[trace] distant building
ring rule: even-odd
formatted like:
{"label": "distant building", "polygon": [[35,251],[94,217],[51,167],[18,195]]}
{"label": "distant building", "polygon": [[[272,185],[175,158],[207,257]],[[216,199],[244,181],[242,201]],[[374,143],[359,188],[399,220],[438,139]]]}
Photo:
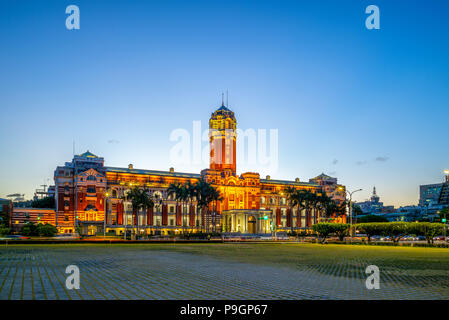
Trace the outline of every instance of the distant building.
{"label": "distant building", "polygon": [[25,224],[29,222],[37,224],[39,223],[55,225],[55,210],[53,209],[30,208],[14,207],[11,222],[12,222],[11,226],[13,232],[19,232]]}
{"label": "distant building", "polygon": [[13,208],[13,204],[11,200],[7,199],[1,199],[0,197],[0,216],[2,220],[7,220],[5,221],[0,221],[0,224],[3,224],[9,227],[11,227],[11,219]]}
{"label": "distant building", "polygon": [[323,173],[316,177],[308,180],[310,182],[319,185],[324,192],[332,199],[339,203],[341,203],[346,200],[346,189],[344,185],[338,184],[337,178],[331,177]]}
{"label": "distant building", "polygon": [[441,193],[444,183],[438,183],[436,184],[420,185],[420,194],[419,205],[422,206],[426,206],[430,207],[439,204],[439,201]]}
{"label": "distant building", "polygon": [[[384,205],[383,207],[383,202],[380,202],[380,198],[377,194],[376,192],[376,188],[374,186],[373,191],[373,193],[370,199],[370,200],[363,202],[356,202],[355,205],[359,206],[363,213],[367,214],[380,213],[383,211]],[[387,208],[391,209],[391,206]]]}

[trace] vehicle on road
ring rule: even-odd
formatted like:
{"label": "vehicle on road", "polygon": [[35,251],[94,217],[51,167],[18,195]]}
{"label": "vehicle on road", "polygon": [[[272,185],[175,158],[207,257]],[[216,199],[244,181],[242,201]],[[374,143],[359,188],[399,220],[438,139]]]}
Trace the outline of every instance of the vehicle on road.
{"label": "vehicle on road", "polygon": [[8,240],[22,240],[29,239],[31,238],[26,236],[20,235],[7,235],[4,237]]}

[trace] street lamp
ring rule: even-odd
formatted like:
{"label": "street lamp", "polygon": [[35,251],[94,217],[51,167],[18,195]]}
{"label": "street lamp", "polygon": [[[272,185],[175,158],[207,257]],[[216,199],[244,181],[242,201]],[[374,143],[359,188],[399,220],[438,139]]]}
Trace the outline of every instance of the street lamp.
{"label": "street lamp", "polygon": [[105,192],[104,197],[104,230],[103,234],[104,232],[104,238],[106,235],[106,228],[107,212],[107,200],[110,195],[109,192]]}
{"label": "street lamp", "polygon": [[353,234],[352,221],[352,195],[357,192],[362,191],[362,189],[355,190],[351,192],[347,190],[342,187],[338,188],[341,190],[343,190],[344,189],[349,196],[349,211],[350,221],[350,225],[351,243],[352,241]]}

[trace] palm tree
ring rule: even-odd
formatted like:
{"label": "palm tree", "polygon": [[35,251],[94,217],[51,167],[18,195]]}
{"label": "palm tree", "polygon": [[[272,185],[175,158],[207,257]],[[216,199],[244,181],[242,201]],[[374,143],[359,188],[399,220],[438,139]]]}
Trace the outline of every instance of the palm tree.
{"label": "palm tree", "polygon": [[[212,190],[216,190],[212,185],[203,179],[200,179],[194,186],[194,194],[197,201],[197,207],[202,209],[201,210],[202,219],[206,221],[206,232],[208,231],[209,227],[208,222],[207,224],[207,219],[209,212],[209,206],[212,201],[214,201],[212,195],[214,191]],[[205,216],[206,214],[206,218],[204,218]]]}
{"label": "palm tree", "polygon": [[[191,212],[190,211],[192,206],[190,205],[192,204],[195,197],[195,186],[190,183],[192,182],[188,181],[186,186],[187,192],[187,196],[189,203],[190,201],[189,212],[189,225],[190,223],[190,215],[194,214]],[[193,227],[192,225],[192,231],[190,232],[193,232]]]}
{"label": "palm tree", "polygon": [[[176,208],[175,212],[179,211],[178,210],[178,205],[181,198],[181,187],[179,183],[177,184],[171,183],[173,184],[170,184],[167,190],[168,196],[174,198],[176,202]],[[176,222],[175,224],[177,224],[177,221]],[[177,216],[176,219],[177,220]]]}
{"label": "palm tree", "polygon": [[319,214],[319,216],[318,220],[321,221],[323,215],[323,211],[326,218],[326,214],[327,208],[331,203],[333,200],[327,196],[327,195],[324,191],[321,195],[317,195],[317,204],[316,208]]}
{"label": "palm tree", "polygon": [[287,196],[287,200],[290,207],[290,213],[291,211],[290,218],[291,231],[293,234],[294,229],[293,222],[293,210],[298,204],[297,189],[293,187],[290,186],[285,189],[285,192]]}
{"label": "palm tree", "polygon": [[[163,202],[162,198],[158,196],[160,195],[158,194],[154,194],[152,195],[153,207],[156,207],[156,212],[159,212],[159,210]],[[150,226],[150,233],[152,229],[152,226]],[[147,223],[148,225],[148,220]]]}
{"label": "palm tree", "polygon": [[213,220],[212,218],[213,226],[213,231],[216,232],[216,226],[218,202],[223,200],[223,198],[220,194],[220,193],[216,188],[212,187],[211,188],[210,193],[210,197],[211,201],[213,204]]}
{"label": "palm tree", "polygon": [[[317,202],[317,195],[309,190],[305,190],[303,191],[304,197],[304,207],[306,210],[307,218],[310,217],[311,212],[309,211],[312,209],[313,209]],[[311,221],[311,217],[310,220],[310,224],[312,224]],[[306,221],[306,225],[307,223],[309,221]],[[307,226],[310,227],[311,227],[311,225]]]}
{"label": "palm tree", "polygon": [[136,231],[138,230],[139,223],[138,214],[139,210],[145,210],[154,206],[154,200],[150,197],[148,189],[142,189],[136,186],[130,190],[126,194],[126,199],[131,201],[133,213],[132,216],[133,221],[133,225],[137,228]]}

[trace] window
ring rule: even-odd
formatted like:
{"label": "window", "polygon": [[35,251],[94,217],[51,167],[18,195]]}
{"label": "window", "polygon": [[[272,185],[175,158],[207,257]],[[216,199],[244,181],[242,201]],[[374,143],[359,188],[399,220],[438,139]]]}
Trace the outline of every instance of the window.
{"label": "window", "polygon": [[91,175],[87,177],[87,180],[90,181],[96,181],[96,177],[92,175]]}
{"label": "window", "polygon": [[64,206],[67,207],[69,207],[69,203],[70,204],[68,200],[65,200],[64,202]]}
{"label": "window", "polygon": [[169,212],[172,213],[174,213],[174,206],[170,206],[169,208]]}
{"label": "window", "polygon": [[94,186],[91,186],[87,187],[87,193],[96,193],[96,190]]}
{"label": "window", "polygon": [[173,226],[174,224],[174,219],[170,219],[170,226]]}

